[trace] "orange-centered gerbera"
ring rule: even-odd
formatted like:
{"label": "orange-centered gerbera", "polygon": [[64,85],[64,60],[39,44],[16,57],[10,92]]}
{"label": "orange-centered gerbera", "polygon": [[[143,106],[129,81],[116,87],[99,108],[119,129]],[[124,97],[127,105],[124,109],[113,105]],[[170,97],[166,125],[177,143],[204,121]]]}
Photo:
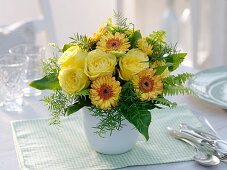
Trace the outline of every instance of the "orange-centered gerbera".
{"label": "orange-centered gerbera", "polygon": [[90,93],[90,97],[92,104],[104,110],[110,109],[111,107],[115,107],[117,104],[119,99],[119,95],[121,91],[120,82],[115,80],[115,78],[108,75],[109,76],[103,76],[98,78],[92,82]]}
{"label": "orange-centered gerbera", "polygon": [[134,86],[136,94],[137,94],[142,101],[147,100],[151,100],[157,98],[158,95],[162,94],[163,88],[163,86],[161,78],[159,75],[154,75],[154,73],[153,69],[149,68],[147,68],[138,73],[134,76],[133,77],[132,82]]}
{"label": "orange-centered gerbera", "polygon": [[122,43],[119,39],[111,38],[112,39],[108,39],[108,41],[106,43],[106,47],[109,49],[116,50],[120,47]]}
{"label": "orange-centered gerbera", "polygon": [[97,44],[97,49],[100,49],[104,51],[118,51],[123,52],[121,51],[125,52],[128,51],[128,50],[130,46],[129,41],[128,43],[128,38],[125,37],[125,34],[124,34],[117,32],[114,34],[108,33],[107,35],[103,35],[100,40]]}
{"label": "orange-centered gerbera", "polygon": [[112,87],[106,84],[102,84],[100,88],[98,89],[98,93],[101,99],[106,100],[110,99],[113,95],[113,89],[111,88]]}
{"label": "orange-centered gerbera", "polygon": [[147,76],[148,77],[143,77],[140,79],[139,86],[140,91],[145,92],[149,92],[153,90],[154,82],[151,78]]}

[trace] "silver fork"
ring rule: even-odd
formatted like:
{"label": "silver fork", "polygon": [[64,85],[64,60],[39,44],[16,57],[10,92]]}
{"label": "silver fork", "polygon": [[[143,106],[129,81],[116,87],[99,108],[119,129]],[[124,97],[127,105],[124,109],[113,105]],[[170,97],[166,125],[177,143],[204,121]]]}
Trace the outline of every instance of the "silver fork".
{"label": "silver fork", "polygon": [[215,155],[223,162],[227,163],[227,154],[223,154],[217,151],[216,150],[216,154]]}
{"label": "silver fork", "polygon": [[[199,119],[203,124],[204,122],[204,124],[206,127],[212,134],[213,135],[218,139],[220,139],[219,135],[217,133],[211,125],[207,118],[203,117],[205,116],[200,116]],[[222,159],[222,161],[227,163],[227,154],[225,153],[220,152],[222,151],[216,151],[216,156],[218,156],[221,161]]]}

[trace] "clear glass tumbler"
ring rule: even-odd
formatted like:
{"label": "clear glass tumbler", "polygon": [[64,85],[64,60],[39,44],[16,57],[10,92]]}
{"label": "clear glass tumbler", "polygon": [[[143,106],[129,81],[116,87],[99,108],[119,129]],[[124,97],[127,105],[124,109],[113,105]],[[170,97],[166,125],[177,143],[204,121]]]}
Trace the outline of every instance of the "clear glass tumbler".
{"label": "clear glass tumbler", "polygon": [[23,87],[23,82],[25,73],[26,57],[24,57],[13,55],[12,55],[7,54],[2,56],[4,57],[0,57],[0,75],[1,93],[3,100],[3,105],[6,111],[21,111],[22,109],[23,98],[23,94],[22,90],[24,86]]}
{"label": "clear glass tumbler", "polygon": [[32,80],[39,79],[42,75],[41,76],[41,71],[40,69],[42,60],[46,57],[45,56],[46,49],[43,47],[32,44],[22,44],[14,47],[9,50],[9,53],[15,55],[26,55],[27,59],[26,72],[24,81],[25,85],[24,89],[23,90],[24,96],[36,96],[41,94],[41,91],[30,87],[29,84],[29,82],[34,81]]}

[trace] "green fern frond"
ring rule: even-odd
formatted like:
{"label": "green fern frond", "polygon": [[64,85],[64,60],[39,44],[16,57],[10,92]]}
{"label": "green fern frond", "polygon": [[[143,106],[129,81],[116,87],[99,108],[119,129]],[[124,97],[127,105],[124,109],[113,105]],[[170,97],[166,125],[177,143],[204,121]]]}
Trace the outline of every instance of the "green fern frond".
{"label": "green fern frond", "polygon": [[176,76],[172,75],[167,77],[163,79],[163,84],[166,85],[170,85],[174,86],[177,85],[181,85],[183,84],[194,75],[190,74],[192,73],[181,73],[183,74],[179,74]]}
{"label": "green fern frond", "polygon": [[175,95],[179,95],[179,94],[183,95],[188,94],[186,95],[193,94],[193,92],[190,88],[182,86],[174,86],[168,85],[164,87],[163,91],[163,95],[167,96],[167,95],[171,96]]}
{"label": "green fern frond", "polygon": [[114,24],[110,23],[108,28],[111,33],[115,34],[117,32],[124,33],[128,31],[130,26],[132,26],[134,32],[134,25],[133,23],[129,23],[128,25],[127,20],[128,19],[124,17],[118,12],[114,11],[114,13],[113,17],[115,18],[116,24],[117,25],[112,25]]}
{"label": "green fern frond", "polygon": [[163,93],[165,95],[176,95],[183,94],[181,95],[188,94],[192,94],[193,92],[189,87],[185,87],[184,85],[186,81],[192,77],[192,74],[190,73],[181,73],[183,74],[179,74],[176,76],[172,75],[167,77],[163,79],[163,86],[164,84]]}
{"label": "green fern frond", "polygon": [[127,18],[123,17],[120,12],[118,12],[114,11],[114,15],[113,15],[116,20],[117,23],[116,24],[121,27],[126,28],[128,27],[127,20]]}

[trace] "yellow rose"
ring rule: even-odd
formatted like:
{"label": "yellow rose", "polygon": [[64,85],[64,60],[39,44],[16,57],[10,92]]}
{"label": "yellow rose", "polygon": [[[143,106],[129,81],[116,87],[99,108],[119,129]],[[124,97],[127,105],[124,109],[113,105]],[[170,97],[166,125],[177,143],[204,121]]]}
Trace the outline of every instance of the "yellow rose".
{"label": "yellow rose", "polygon": [[71,66],[75,66],[75,67],[83,69],[84,67],[84,61],[87,55],[87,52],[86,52],[82,50],[77,46],[73,46],[69,48],[68,48],[59,59],[58,62],[61,66],[61,68]]}
{"label": "yellow rose", "polygon": [[121,57],[119,61],[120,71],[121,77],[125,80],[130,80],[134,74],[135,74],[143,70],[144,69],[149,67],[149,59],[147,55],[140,50],[138,49],[133,49],[129,51],[128,52],[125,56]]}
{"label": "yellow rose", "polygon": [[64,68],[60,70],[58,77],[60,86],[61,86],[62,90],[68,94],[72,94],[76,92],[78,92],[88,87],[90,82],[88,77],[84,74],[84,70],[83,69],[71,66],[67,66],[69,67],[64,67]]}
{"label": "yellow rose", "polygon": [[[151,64],[151,68],[155,68],[155,67],[167,65],[166,64],[164,61],[155,61],[155,62]],[[162,78],[169,76],[170,73],[167,67],[160,76]]]}
{"label": "yellow rose", "polygon": [[87,76],[92,80],[94,80],[99,77],[102,76],[108,75],[112,75],[115,69],[115,65],[117,64],[116,59],[116,58],[114,55],[110,54],[98,49],[97,49],[88,53],[88,55],[86,59],[85,60],[85,66],[84,71]]}

